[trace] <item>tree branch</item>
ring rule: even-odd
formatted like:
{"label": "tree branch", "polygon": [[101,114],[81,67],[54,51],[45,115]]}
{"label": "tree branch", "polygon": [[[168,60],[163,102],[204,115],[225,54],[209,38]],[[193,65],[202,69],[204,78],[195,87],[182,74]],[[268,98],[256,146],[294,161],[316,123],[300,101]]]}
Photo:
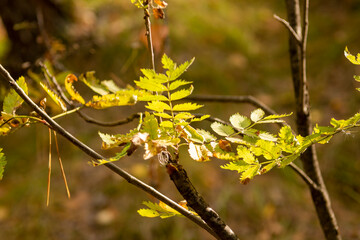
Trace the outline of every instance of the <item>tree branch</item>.
{"label": "tree branch", "polygon": [[[28,97],[24,91],[20,88],[16,82],[2,65],[0,63],[0,73],[3,77],[10,85],[29,106],[40,116],[45,120],[49,127],[64,137],[74,145],[85,153],[89,156],[96,160],[105,158],[83,143],[73,136],[63,128],[48,115]],[[103,165],[108,168],[115,173],[122,177],[128,182],[146,192],[152,196],[158,199],[179,212],[192,221],[207,231],[216,238],[219,239],[212,229],[202,220],[175,202],[152,187],[148,185],[112,163],[107,163]]]}
{"label": "tree branch", "polygon": [[302,43],[301,35],[300,37],[295,31],[285,19],[279,17],[278,15],[274,14],[273,17],[281,23],[288,29],[291,34],[295,39],[300,46]]}
{"label": "tree branch", "polygon": [[176,161],[172,160],[170,154],[166,152],[161,153],[166,155],[168,162],[166,165],[167,171],[171,179],[180,193],[184,198],[187,202],[187,205],[193,209],[214,231],[221,239],[226,240],[240,240],[233,231],[208,204],[205,200],[195,188],[192,184],[184,168]]}
{"label": "tree branch", "polygon": [[[306,72],[306,46],[308,26],[308,14],[309,2],[308,0],[304,0],[304,5],[302,37],[302,44],[299,45],[292,35],[289,36],[289,51],[292,77],[293,81],[296,103],[296,122],[299,134],[306,136],[310,135],[312,130],[311,124],[310,111],[309,94],[307,85]],[[340,240],[341,238],[338,228],[337,221],[332,208],[330,199],[325,185],[322,176],[317,157],[315,145],[311,145],[300,157],[303,164],[304,171],[319,188],[310,188],[312,198],[325,238],[329,240]],[[285,0],[289,24],[295,31],[298,35],[301,34],[300,13],[300,9],[299,0]]]}

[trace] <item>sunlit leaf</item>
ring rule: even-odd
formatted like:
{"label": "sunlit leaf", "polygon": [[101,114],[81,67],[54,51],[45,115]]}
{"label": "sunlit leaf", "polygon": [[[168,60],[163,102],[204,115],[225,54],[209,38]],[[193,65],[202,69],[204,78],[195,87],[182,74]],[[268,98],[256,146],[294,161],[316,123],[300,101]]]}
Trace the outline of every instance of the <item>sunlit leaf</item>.
{"label": "sunlit leaf", "polygon": [[241,115],[238,113],[233,115],[229,118],[230,122],[235,128],[241,129],[244,129],[251,125],[251,123],[250,119],[245,116]]}
{"label": "sunlit leaf", "polygon": [[191,122],[197,122],[202,121],[210,117],[210,115],[203,115],[203,116],[191,119]]}
{"label": "sunlit leaf", "polygon": [[216,137],[209,132],[205,130],[201,129],[196,129],[197,133],[201,135],[203,138],[205,142],[215,141],[216,139]]}
{"label": "sunlit leaf", "polygon": [[170,80],[175,80],[187,70],[193,62],[194,62],[195,58],[193,58],[189,61],[187,61],[180,65],[181,66],[176,67],[174,71],[167,71],[167,75],[169,76]]}
{"label": "sunlit leaf", "polygon": [[176,89],[181,86],[187,85],[193,83],[190,81],[180,80],[176,80],[172,82],[171,82],[169,87],[169,91],[171,91]]}
{"label": "sunlit leaf", "polygon": [[219,135],[222,136],[226,136],[226,137],[236,132],[234,130],[231,126],[220,124],[222,123],[215,122],[211,124],[211,128]]}
{"label": "sunlit leaf", "polygon": [[173,128],[174,126],[172,122],[170,121],[162,121],[160,124],[161,127],[168,128]]}
{"label": "sunlit leaf", "polygon": [[352,63],[358,65],[360,65],[360,53],[357,54],[356,57],[350,53],[347,47],[346,47],[344,51],[344,54],[347,59]]}
{"label": "sunlit leaf", "polygon": [[84,76],[84,74],[82,74],[79,76],[79,80],[83,82],[91,89],[96,93],[100,95],[105,95],[109,93],[109,92],[104,85],[101,84],[100,80],[95,77],[95,72],[93,71],[89,71],[91,72],[87,72]]}
{"label": "sunlit leaf", "polygon": [[134,92],[130,90],[131,91],[123,90],[125,91],[120,91],[115,94],[109,94],[101,96],[97,95],[93,96],[92,100],[85,104],[88,106],[97,109],[101,109],[118,106],[133,105],[137,102],[137,96]]}
{"label": "sunlit leaf", "polygon": [[356,81],[360,82],[360,76],[355,75],[354,78]]}
{"label": "sunlit leaf", "polygon": [[223,169],[229,170],[236,171],[239,173],[241,173],[247,170],[251,165],[250,165],[242,160],[238,160],[240,161],[233,161],[225,165],[219,166]]}
{"label": "sunlit leaf", "polygon": [[137,212],[143,217],[150,217],[148,218],[158,217],[160,214],[156,211],[152,209],[139,209]]}
{"label": "sunlit leaf", "polygon": [[260,174],[264,174],[266,173],[276,166],[278,165],[276,161],[274,161],[270,163],[263,167],[260,172],[262,173]]}
{"label": "sunlit leaf", "polygon": [[263,132],[261,131],[258,136],[260,137],[258,138],[260,138],[267,141],[273,141],[273,142],[277,141],[277,138],[273,135],[267,132]]}
{"label": "sunlit leaf", "polygon": [[166,113],[162,112],[158,113],[153,113],[154,115],[160,117],[170,119],[172,118],[172,116]]}
{"label": "sunlit leaf", "polygon": [[198,109],[202,107],[203,107],[203,105],[195,104],[197,103],[193,103],[187,102],[189,103],[184,103],[178,104],[173,107],[173,111],[189,111]]}
{"label": "sunlit leaf", "polygon": [[167,89],[168,88],[164,85],[160,83],[156,82],[151,79],[144,77],[140,77],[140,80],[138,81],[134,81],[137,86],[143,89],[150,91],[159,92],[166,91]]}
{"label": "sunlit leaf", "polygon": [[[5,96],[3,103],[3,112],[13,115],[14,115],[17,109],[22,105],[23,101],[23,99],[18,95],[14,89],[10,89],[9,93]],[[20,77],[16,82],[25,93],[27,96],[28,92],[28,88],[24,77]]]}
{"label": "sunlit leaf", "polygon": [[153,14],[156,20],[157,19],[163,19],[165,18],[165,14],[163,9],[159,7],[157,8],[152,8]]}
{"label": "sunlit leaf", "polygon": [[163,102],[159,101],[151,101],[153,102],[148,102],[148,105],[146,106],[145,107],[151,110],[159,112],[163,112],[164,110],[168,110],[170,111],[171,109],[169,105]]}
{"label": "sunlit leaf", "polygon": [[189,89],[183,89],[175,92],[171,94],[170,99],[172,101],[179,100],[184,98],[190,95],[193,91],[194,87],[192,86],[191,85]]}
{"label": "sunlit leaf", "polygon": [[209,161],[210,160],[209,157],[213,156],[211,152],[203,145],[199,145],[195,144],[192,142],[189,143],[189,148],[188,150],[191,158],[197,161],[201,161],[201,162],[205,161]]}
{"label": "sunlit leaf", "polygon": [[117,86],[113,80],[103,80],[102,82],[101,80],[101,85],[102,85],[108,90],[112,93],[115,93],[122,90],[122,89]]}
{"label": "sunlit leaf", "polygon": [[290,155],[283,158],[280,164],[281,169],[282,168],[286,166],[295,160],[301,155],[299,154],[293,154],[295,155]]}
{"label": "sunlit leaf", "polygon": [[142,130],[150,135],[150,139],[157,139],[158,137],[159,131],[159,127],[158,122],[154,115],[147,114],[147,115],[143,120],[143,125]]}
{"label": "sunlit leaf", "polygon": [[160,94],[156,95],[157,94],[152,94],[148,92],[147,94],[143,94],[140,96],[138,96],[138,101],[168,101],[168,98],[165,96]]}
{"label": "sunlit leaf", "polygon": [[265,113],[262,109],[258,108],[260,109],[257,109],[251,112],[251,113],[250,117],[253,122],[257,122],[264,118]]}
{"label": "sunlit leaf", "polygon": [[256,162],[256,158],[255,157],[248,148],[240,145],[237,148],[237,153],[239,157],[243,159],[245,163],[251,164]]}
{"label": "sunlit leaf", "polygon": [[179,112],[181,113],[177,113],[174,118],[175,120],[179,120],[184,119],[184,120],[189,119],[194,117],[195,116],[187,112]]}
{"label": "sunlit leaf", "polygon": [[67,111],[67,109],[66,105],[62,99],[55,93],[51,90],[45,85],[41,82],[40,83],[41,86],[51,98],[63,111]]}
{"label": "sunlit leaf", "polygon": [[204,141],[204,137],[200,134],[192,127],[188,125],[183,128],[184,133],[186,133],[188,139],[194,142],[199,143],[203,143]]}
{"label": "sunlit leaf", "polygon": [[168,4],[164,1],[162,0],[154,0],[154,1],[158,6],[162,8],[166,8]]}
{"label": "sunlit leaf", "polygon": [[0,148],[0,180],[2,180],[3,176],[6,163],[7,163],[6,160],[4,153],[2,153],[2,148]]}
{"label": "sunlit leaf", "polygon": [[165,54],[164,54],[161,60],[162,64],[163,64],[163,68],[172,71],[176,68],[176,64]]}
{"label": "sunlit leaf", "polygon": [[285,122],[282,120],[278,118],[281,118],[287,117],[293,114],[291,113],[287,114],[275,115],[270,115],[265,117],[256,123],[274,123]]}
{"label": "sunlit leaf", "polygon": [[75,89],[73,85],[74,82],[77,81],[78,81],[76,76],[74,74],[70,74],[66,76],[65,81],[65,87],[67,91],[70,95],[72,99],[77,101],[82,104],[85,104],[85,100],[83,98]]}
{"label": "sunlit leaf", "polygon": [[258,165],[253,165],[251,166],[242,173],[240,179],[241,183],[246,184],[251,179],[255,176],[259,174],[259,170],[261,166],[260,164],[256,164]]}

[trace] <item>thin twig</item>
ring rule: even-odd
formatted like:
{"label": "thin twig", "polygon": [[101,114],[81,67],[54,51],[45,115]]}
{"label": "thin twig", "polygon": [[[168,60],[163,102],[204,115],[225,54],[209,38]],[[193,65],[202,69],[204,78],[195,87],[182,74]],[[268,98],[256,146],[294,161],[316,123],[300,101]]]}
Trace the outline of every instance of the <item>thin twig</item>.
{"label": "thin twig", "polygon": [[[7,70],[0,64],[0,73],[3,77],[10,85],[28,105],[42,117],[52,129],[64,137],[74,145],[85,153],[89,156],[96,160],[99,159],[106,159],[104,157],[83,143],[73,136],[62,127],[56,122],[45,112],[30,99],[23,90],[16,82],[11,76]],[[139,188],[144,191],[163,202],[172,208],[176,210],[189,219],[207,231],[216,238],[218,239],[218,237],[210,227],[202,220],[166,196],[147,184],[136,178],[116,165],[112,163],[105,163],[104,166],[108,168],[115,173],[122,177],[131,184]]]}
{"label": "thin twig", "polygon": [[304,181],[309,187],[319,191],[321,188],[314,182],[312,180],[305,172],[294,163],[293,162],[288,165],[304,180]]}
{"label": "thin twig", "polygon": [[146,34],[148,46],[151,58],[152,69],[155,71],[155,59],[153,46],[152,39],[151,23],[150,19],[149,8],[145,9],[144,10],[144,17],[146,30]]}
{"label": "thin twig", "polygon": [[303,41],[302,40],[301,36],[299,36],[286,20],[282,18],[275,14],[274,13],[273,17],[280,22],[286,27],[297,42],[300,46],[301,45]]}

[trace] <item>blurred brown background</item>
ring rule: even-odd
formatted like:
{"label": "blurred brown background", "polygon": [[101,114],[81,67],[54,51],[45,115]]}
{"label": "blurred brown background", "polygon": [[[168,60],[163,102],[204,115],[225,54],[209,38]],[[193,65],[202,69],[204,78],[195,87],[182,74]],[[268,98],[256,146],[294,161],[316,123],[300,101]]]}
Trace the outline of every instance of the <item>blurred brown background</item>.
{"label": "blurred brown background", "polygon": [[[0,144],[8,160],[3,179],[0,183],[0,234],[2,239],[57,239],[61,240],[124,239],[210,239],[209,235],[184,218],[152,219],[140,217],[135,210],[145,207],[140,203],[152,199],[103,167],[94,168],[87,163],[90,159],[59,136],[60,149],[72,196],[68,200],[54,150],[50,206],[46,207],[46,196],[48,153],[48,130],[43,126],[37,125],[22,129],[6,137],[0,137]],[[288,36],[287,30],[273,18],[273,14],[286,17],[283,1],[205,0],[191,1],[169,0],[165,20],[152,20],[157,66],[164,51],[178,63],[196,57],[195,62],[183,77],[194,82],[195,94],[253,95],[280,113],[294,112],[294,101],[287,50]],[[0,25],[0,62],[8,68],[15,77],[26,73],[29,68],[36,70],[34,63],[40,56],[48,59],[59,72],[67,70],[78,74],[94,69],[99,79],[112,79],[123,87],[140,77],[140,68],[150,67],[144,32],[143,12],[132,5],[130,1],[95,0],[61,1],[39,0],[21,1],[1,0],[0,15],[3,19]],[[276,240],[295,239],[323,239],[322,233],[306,186],[291,169],[276,169],[265,175],[257,177],[247,185],[240,185],[237,173],[219,169],[223,161],[215,160],[205,163],[197,163],[190,159],[185,151],[181,160],[197,188],[242,239]],[[354,74],[360,75],[360,68],[351,64],[342,54],[346,45],[353,54],[360,52],[360,2],[355,0],[331,1],[311,1],[308,47],[308,73],[313,119],[317,124],[328,125],[331,118],[347,118],[359,110],[360,94],[354,89],[360,85],[352,79]],[[360,166],[359,131],[336,136],[328,145],[318,147],[320,163],[344,239],[360,239]],[[81,140],[107,156],[112,156],[113,152],[102,152],[98,131],[109,133],[125,133],[136,126],[136,122],[115,128],[104,128],[85,123],[76,114],[59,120],[62,125]],[[142,152],[138,151],[133,157],[121,159],[117,164],[146,182],[159,183],[159,189],[177,201],[182,200],[162,168],[158,169],[157,176],[149,174],[149,161],[141,160]],[[209,103],[199,111],[227,120],[230,115],[237,112],[247,114],[255,108],[247,105]],[[114,121],[144,109],[141,105],[100,111],[88,111],[89,115],[105,121]],[[46,96],[33,85],[34,100]],[[2,82],[0,100],[4,98],[4,86]],[[205,122],[200,127],[208,128],[209,124]]]}

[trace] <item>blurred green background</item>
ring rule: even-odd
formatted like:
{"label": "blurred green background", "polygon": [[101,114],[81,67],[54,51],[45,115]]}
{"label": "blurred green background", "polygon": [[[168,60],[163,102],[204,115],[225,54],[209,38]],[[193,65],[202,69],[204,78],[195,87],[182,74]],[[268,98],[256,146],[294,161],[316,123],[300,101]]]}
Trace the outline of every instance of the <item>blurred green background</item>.
{"label": "blurred green background", "polygon": [[[67,199],[54,148],[50,206],[46,208],[46,198],[48,155],[48,130],[43,126],[37,125],[19,130],[8,136],[0,138],[0,143],[8,162],[3,179],[0,183],[0,234],[2,239],[59,239],[63,240],[90,239],[211,239],[208,234],[184,218],[158,219],[141,218],[135,210],[145,207],[141,202],[153,199],[103,167],[93,167],[88,164],[89,158],[59,136],[60,150],[72,195],[71,199]],[[191,1],[169,0],[165,20],[152,20],[157,67],[160,70],[160,57],[164,51],[178,63],[196,57],[195,62],[183,77],[194,82],[195,94],[239,95],[253,95],[280,113],[294,112],[294,100],[289,67],[287,30],[273,18],[273,13],[285,18],[286,14],[283,1],[205,0]],[[140,77],[140,68],[148,68],[150,64],[145,35],[143,13],[128,1],[95,0],[53,1],[64,14],[60,15],[65,20],[60,22],[51,15],[46,19],[49,45],[42,55],[56,63],[60,70],[68,70],[77,74],[93,70],[100,79],[112,79],[123,87]],[[322,234],[307,187],[291,169],[276,169],[265,175],[257,177],[247,185],[240,185],[237,174],[218,168],[224,162],[219,160],[203,163],[193,162],[184,151],[181,161],[199,191],[242,239],[276,240],[295,239],[323,239]],[[312,109],[313,121],[326,126],[332,118],[346,118],[359,111],[360,94],[354,89],[359,86],[352,76],[360,73],[360,68],[349,63],[342,54],[346,45],[352,53],[360,53],[360,2],[355,0],[331,1],[310,1],[308,52],[308,76]],[[350,133],[337,135],[328,145],[318,147],[319,160],[339,224],[344,239],[360,239],[360,132],[356,130]],[[121,160],[117,164],[146,182],[157,184],[159,189],[177,201],[183,200],[173,187],[163,167],[150,171],[151,161],[141,160],[142,152],[138,151],[132,156]],[[106,156],[112,156],[113,152],[103,152],[97,132],[116,133],[125,133],[136,126],[136,122],[123,126],[112,128],[99,127],[86,123],[76,115],[58,120],[62,125],[81,140]],[[227,120],[230,115],[237,112],[248,114],[254,108],[245,104],[208,103],[200,112]],[[88,111],[89,115],[105,121],[114,121],[144,109],[141,105],[100,111]],[[7,65],[12,44],[4,26],[0,24],[0,62]],[[33,98],[39,100],[46,95],[38,92]],[[37,44],[46,44],[43,34]],[[209,124],[205,122],[201,126],[208,129]],[[16,15],[18,9],[12,9],[8,8]],[[20,67],[23,62],[14,62]],[[50,1],[37,1],[42,4]]]}

